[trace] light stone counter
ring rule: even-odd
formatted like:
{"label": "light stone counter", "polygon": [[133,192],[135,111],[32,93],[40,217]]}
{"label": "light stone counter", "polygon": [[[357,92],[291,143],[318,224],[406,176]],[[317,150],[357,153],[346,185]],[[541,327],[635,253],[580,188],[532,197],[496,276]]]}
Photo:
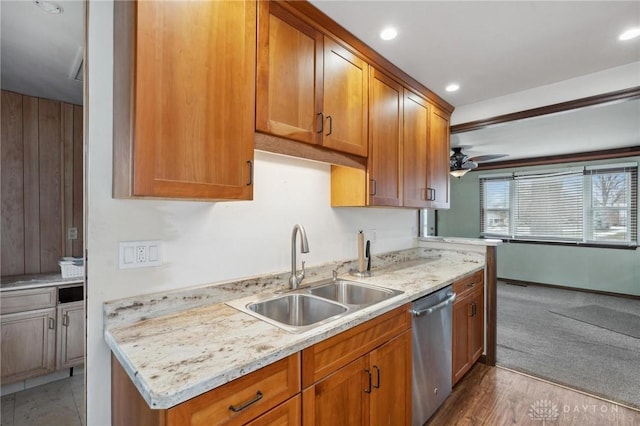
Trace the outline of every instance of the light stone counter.
{"label": "light stone counter", "polygon": [[[460,278],[483,268],[485,260],[484,254],[470,251],[418,248],[377,256],[373,262],[381,266],[374,270],[375,276],[356,280],[366,283],[401,290],[403,294],[356,312],[304,333],[293,334],[225,305],[225,301],[246,297],[252,294],[269,293],[284,287],[287,274],[282,274],[208,286],[105,303],[105,340],[149,406],[158,409],[171,407],[276,361],[359,324],[448,285]],[[344,278],[354,279],[345,274],[354,262],[336,262],[311,269],[306,283],[332,276],[331,270],[337,268]]]}
{"label": "light stone counter", "polygon": [[1,277],[0,287],[0,291],[18,290],[57,286],[69,284],[83,284],[83,277],[63,278],[60,273],[46,273],[44,274],[37,274]]}

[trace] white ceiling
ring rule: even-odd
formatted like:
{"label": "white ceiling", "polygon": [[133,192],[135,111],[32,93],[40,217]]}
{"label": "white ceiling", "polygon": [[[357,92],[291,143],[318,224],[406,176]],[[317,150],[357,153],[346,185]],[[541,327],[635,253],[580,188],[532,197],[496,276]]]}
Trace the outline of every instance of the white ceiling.
{"label": "white ceiling", "polygon": [[495,161],[513,160],[533,157],[571,154],[617,148],[640,146],[640,99],[629,101],[606,104],[501,124],[469,132],[455,134],[451,135],[451,146],[463,147],[463,152],[471,157],[478,155],[493,154],[508,154],[507,158],[496,159]]}
{"label": "white ceiling", "polygon": [[[630,27],[640,26],[640,1],[388,1],[347,1],[311,0],[313,4],[385,57],[453,105],[461,106],[611,68],[640,60],[640,39],[625,43],[617,41],[618,34]],[[391,41],[380,40],[379,33],[385,26],[394,26],[398,31],[398,37]],[[457,82],[462,87],[458,92],[449,93],[444,90],[450,82]]]}
{"label": "white ceiling", "polygon": [[[313,4],[370,46],[456,107],[464,106],[466,110],[498,98],[578,77],[640,61],[640,38],[624,43],[617,41],[618,34],[626,28],[640,25],[640,1],[358,1],[311,0]],[[82,83],[71,79],[81,53],[83,33],[83,1],[55,1],[65,9],[62,15],[50,15],[37,8],[31,0],[13,1],[3,0],[0,4],[1,30],[1,83],[3,89],[82,104]],[[451,146],[469,146],[469,154],[476,155],[506,153],[512,159],[640,145],[640,133],[633,122],[621,122],[625,117],[638,123],[638,101],[632,104],[612,106],[611,114],[605,106],[574,115],[568,113],[454,135]],[[377,34],[385,25],[395,25],[400,33],[394,41],[384,43]],[[455,80],[462,88],[456,93],[445,92],[444,87]],[[597,130],[594,125],[610,119],[606,125]]]}
{"label": "white ceiling", "polygon": [[64,101],[81,105],[83,98],[83,83],[73,78],[82,58],[83,38],[83,1],[54,1],[63,8],[63,13],[56,15],[50,14],[40,9],[31,0],[13,1],[2,0],[0,4],[0,21],[1,77],[0,82],[3,89],[34,96]]}

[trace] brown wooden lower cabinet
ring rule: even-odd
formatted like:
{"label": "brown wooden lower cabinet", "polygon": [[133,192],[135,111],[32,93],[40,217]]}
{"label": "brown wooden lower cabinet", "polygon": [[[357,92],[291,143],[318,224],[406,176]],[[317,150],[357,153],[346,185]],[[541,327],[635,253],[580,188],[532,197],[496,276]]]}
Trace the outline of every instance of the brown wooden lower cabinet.
{"label": "brown wooden lower cabinet", "polygon": [[303,425],[398,425],[411,424],[411,341],[409,305],[399,308],[311,347],[303,351],[303,387],[310,377],[323,376],[303,390]]}
{"label": "brown wooden lower cabinet", "polygon": [[[151,409],[129,378],[117,359],[112,355],[112,424],[141,426],[198,425],[320,425],[409,425],[411,417],[411,320],[407,304],[251,373],[168,409]],[[301,381],[305,389],[301,393]]]}
{"label": "brown wooden lower cabinet", "polygon": [[478,272],[453,284],[453,290],[457,294],[457,298],[453,305],[453,323],[452,370],[452,384],[456,384],[481,356],[484,350],[484,297],[483,270]]}
{"label": "brown wooden lower cabinet", "polygon": [[299,424],[299,422],[283,423],[283,419],[293,419],[296,409],[290,405],[278,406],[300,392],[300,357],[297,353],[239,378],[203,394],[168,409],[151,409],[139,393],[116,359],[112,355],[112,424],[117,425],[161,425],[165,426],[174,425],[208,426],[213,425],[243,425],[255,421],[252,425],[275,424]]}

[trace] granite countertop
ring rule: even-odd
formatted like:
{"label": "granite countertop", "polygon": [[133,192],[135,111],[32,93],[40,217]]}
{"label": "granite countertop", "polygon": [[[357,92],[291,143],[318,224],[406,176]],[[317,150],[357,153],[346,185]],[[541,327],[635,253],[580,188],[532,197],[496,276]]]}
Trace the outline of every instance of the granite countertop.
{"label": "granite countertop", "polygon": [[[484,255],[469,251],[418,249],[390,254],[371,278],[356,278],[357,281],[403,291],[404,293],[306,332],[293,334],[232,308],[222,302],[262,293],[270,293],[284,285],[267,286],[258,279],[235,282],[242,291],[232,293],[230,283],[185,291],[132,298],[105,304],[105,340],[149,406],[156,409],[169,408],[274,362],[366,321],[446,286],[460,278],[484,268]],[[332,276],[329,271],[337,266],[340,272],[346,272],[352,263],[345,262],[320,268],[316,280]],[[355,279],[347,274],[340,274],[342,278]],[[195,307],[194,300],[204,304]],[[308,278],[305,283],[313,282],[314,278]],[[273,276],[269,280],[281,281]],[[218,290],[218,296],[211,295]]]}
{"label": "granite countertop", "polygon": [[43,274],[37,274],[2,277],[0,283],[0,291],[18,290],[56,286],[70,284],[83,283],[83,277],[63,278],[60,273],[47,273]]}

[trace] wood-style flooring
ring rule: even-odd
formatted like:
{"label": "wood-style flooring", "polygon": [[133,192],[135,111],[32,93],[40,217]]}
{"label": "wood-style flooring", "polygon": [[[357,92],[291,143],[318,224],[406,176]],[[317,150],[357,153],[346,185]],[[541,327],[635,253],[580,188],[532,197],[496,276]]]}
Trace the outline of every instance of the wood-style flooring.
{"label": "wood-style flooring", "polygon": [[497,367],[490,367],[478,362],[455,387],[451,395],[428,422],[428,426],[445,425],[524,425],[553,426],[557,425],[594,426],[615,425],[640,426],[640,412],[515,372]]}

